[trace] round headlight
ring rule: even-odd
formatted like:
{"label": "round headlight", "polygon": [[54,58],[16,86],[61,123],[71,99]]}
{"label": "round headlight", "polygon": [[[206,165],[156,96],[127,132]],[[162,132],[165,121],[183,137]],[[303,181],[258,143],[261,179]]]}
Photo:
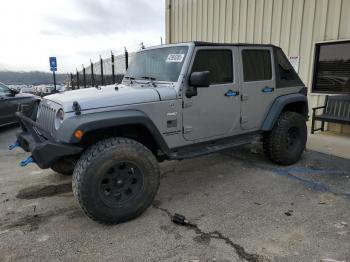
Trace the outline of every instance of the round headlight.
{"label": "round headlight", "polygon": [[61,109],[60,108],[57,112],[57,118],[61,121],[63,121],[64,115],[64,111]]}
{"label": "round headlight", "polygon": [[57,130],[62,123],[64,118],[64,113],[63,109],[59,109],[56,114],[55,121],[55,127]]}

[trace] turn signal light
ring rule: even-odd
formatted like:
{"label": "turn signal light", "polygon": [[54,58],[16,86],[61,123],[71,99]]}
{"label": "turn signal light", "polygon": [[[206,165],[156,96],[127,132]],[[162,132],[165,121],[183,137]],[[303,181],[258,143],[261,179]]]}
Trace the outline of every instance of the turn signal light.
{"label": "turn signal light", "polygon": [[81,139],[83,136],[83,131],[79,130],[77,130],[74,132],[74,136],[78,139]]}

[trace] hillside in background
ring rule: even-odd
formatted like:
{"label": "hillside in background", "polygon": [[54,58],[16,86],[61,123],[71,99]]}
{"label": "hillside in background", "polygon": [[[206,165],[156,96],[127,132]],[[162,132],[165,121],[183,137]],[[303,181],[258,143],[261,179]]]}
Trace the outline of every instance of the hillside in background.
{"label": "hillside in background", "polygon": [[[52,73],[46,72],[35,71],[27,72],[5,71],[0,71],[0,82],[7,84],[15,84],[13,85],[20,84],[31,85],[48,84],[52,84],[53,82],[53,78]],[[57,84],[62,84],[68,79],[68,75],[66,74],[56,74],[56,80]]]}

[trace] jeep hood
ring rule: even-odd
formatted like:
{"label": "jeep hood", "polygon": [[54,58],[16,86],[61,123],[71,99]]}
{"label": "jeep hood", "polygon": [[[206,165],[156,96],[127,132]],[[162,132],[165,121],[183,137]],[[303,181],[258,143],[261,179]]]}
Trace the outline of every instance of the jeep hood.
{"label": "jeep hood", "polygon": [[[160,101],[161,97],[159,93],[156,89],[152,88],[129,87],[129,86],[119,84],[117,87],[114,85],[104,86],[100,88],[96,88],[94,87],[76,90],[67,91],[51,95],[45,97],[45,99],[50,100],[61,105],[65,112],[73,111],[72,106],[74,101],[78,102],[82,110],[92,109],[104,107],[109,107],[125,105]],[[169,97],[168,95],[167,99],[171,98],[174,99],[175,97]],[[175,96],[177,94],[174,92]]]}

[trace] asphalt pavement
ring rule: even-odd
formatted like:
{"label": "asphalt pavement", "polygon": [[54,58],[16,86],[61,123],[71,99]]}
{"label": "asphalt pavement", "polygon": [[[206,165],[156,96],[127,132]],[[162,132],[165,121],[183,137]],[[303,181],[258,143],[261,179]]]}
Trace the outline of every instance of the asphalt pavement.
{"label": "asphalt pavement", "polygon": [[[283,167],[270,163],[261,152],[259,145],[249,146],[184,161],[167,161],[161,164],[161,184],[155,200],[150,208],[138,218],[126,223],[113,226],[101,225],[87,218],[77,205],[71,190],[71,178],[57,174],[51,170],[41,170],[33,163],[22,169],[18,163],[29,155],[20,149],[9,151],[6,147],[15,140],[15,127],[0,129],[0,261],[333,261],[350,261],[350,161],[310,151],[304,153],[302,158],[295,166]],[[173,223],[170,218],[175,212],[184,215],[190,222],[191,226],[181,226]]]}

